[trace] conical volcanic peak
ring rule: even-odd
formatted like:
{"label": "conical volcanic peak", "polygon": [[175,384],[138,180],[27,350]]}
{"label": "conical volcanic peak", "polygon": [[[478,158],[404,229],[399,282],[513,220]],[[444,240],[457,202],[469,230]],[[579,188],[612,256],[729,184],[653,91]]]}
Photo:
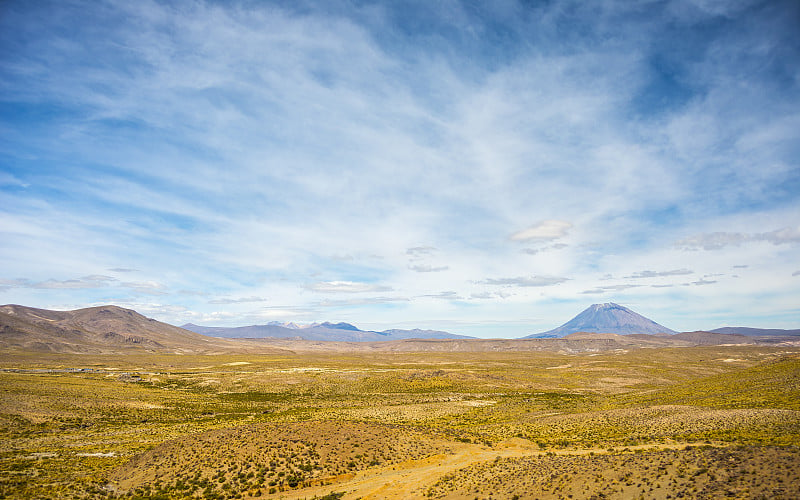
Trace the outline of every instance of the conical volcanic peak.
{"label": "conical volcanic peak", "polygon": [[592,305],[569,321],[558,328],[545,332],[528,336],[523,338],[541,337],[546,335],[560,337],[579,332],[612,333],[625,335],[630,334],[642,334],[677,333],[623,306],[613,303],[606,303]]}

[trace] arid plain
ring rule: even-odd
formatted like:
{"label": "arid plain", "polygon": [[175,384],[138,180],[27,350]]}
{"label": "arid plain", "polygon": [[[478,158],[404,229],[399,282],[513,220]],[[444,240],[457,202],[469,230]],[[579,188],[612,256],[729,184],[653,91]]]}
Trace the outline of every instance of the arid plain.
{"label": "arid plain", "polygon": [[800,492],[800,347],[791,342],[707,345],[657,345],[633,339],[574,337],[560,340],[325,343],[285,340],[244,342],[239,351],[189,352],[128,347],[80,353],[5,348],[0,355],[0,495],[6,498],[495,498],[798,498]]}

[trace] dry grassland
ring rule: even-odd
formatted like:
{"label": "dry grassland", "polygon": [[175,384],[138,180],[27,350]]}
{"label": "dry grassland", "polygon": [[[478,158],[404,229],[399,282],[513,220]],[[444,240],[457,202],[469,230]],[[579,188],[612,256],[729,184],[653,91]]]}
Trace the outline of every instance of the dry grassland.
{"label": "dry grassland", "polygon": [[575,354],[539,352],[308,353],[293,355],[129,355],[109,356],[0,354],[0,498],[571,498],[799,498],[800,486],[800,348],[752,346],[711,346],[707,347],[640,349]]}

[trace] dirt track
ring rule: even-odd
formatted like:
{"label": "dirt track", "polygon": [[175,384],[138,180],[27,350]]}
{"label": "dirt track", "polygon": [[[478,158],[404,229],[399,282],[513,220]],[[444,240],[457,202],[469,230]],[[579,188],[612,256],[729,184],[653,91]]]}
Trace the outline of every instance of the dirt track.
{"label": "dirt track", "polygon": [[[477,463],[492,461],[497,458],[508,458],[543,455],[536,444],[523,439],[515,438],[492,447],[474,444],[463,444],[453,445],[453,454],[442,454],[417,460],[412,460],[386,467],[373,468],[359,472],[347,478],[322,486],[282,493],[276,498],[287,499],[306,499],[325,495],[333,491],[345,492],[344,499],[387,500],[419,499],[424,498],[425,490],[446,474]],[[608,452],[602,449],[555,450],[556,455],[586,455],[590,453],[600,454]],[[687,443],[671,445],[650,445],[630,446],[631,450],[639,449],[670,448],[681,449],[691,445],[699,446],[703,443]]]}

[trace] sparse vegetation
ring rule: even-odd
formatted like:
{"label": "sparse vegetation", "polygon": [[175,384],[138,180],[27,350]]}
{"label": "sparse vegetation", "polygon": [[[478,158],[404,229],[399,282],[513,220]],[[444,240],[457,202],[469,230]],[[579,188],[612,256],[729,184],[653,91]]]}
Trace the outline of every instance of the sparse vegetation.
{"label": "sparse vegetation", "polygon": [[212,355],[0,355],[0,497],[16,498],[355,498],[380,489],[386,497],[399,490],[407,497],[471,498],[548,498],[719,497],[796,497],[800,492],[794,470],[800,470],[800,349],[756,346],[711,346],[568,354],[532,352],[336,354]]}

